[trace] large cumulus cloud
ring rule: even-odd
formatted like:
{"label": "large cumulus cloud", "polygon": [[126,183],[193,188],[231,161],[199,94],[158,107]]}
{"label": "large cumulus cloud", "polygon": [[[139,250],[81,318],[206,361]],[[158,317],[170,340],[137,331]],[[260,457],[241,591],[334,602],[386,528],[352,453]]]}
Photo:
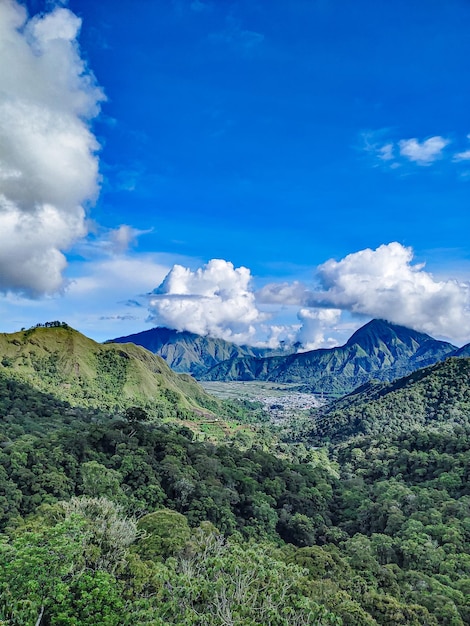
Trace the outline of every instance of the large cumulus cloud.
{"label": "large cumulus cloud", "polygon": [[457,341],[468,341],[470,337],[469,284],[455,280],[438,280],[420,264],[413,264],[413,250],[395,242],[374,249],[366,249],[350,254],[338,261],[332,259],[317,267],[318,286],[314,289],[298,282],[266,285],[258,294],[259,299],[264,302],[296,304],[313,308],[335,308],[370,317],[381,318],[435,335],[447,337]]}
{"label": "large cumulus cloud", "polygon": [[[468,342],[470,338],[470,284],[452,279],[438,280],[420,264],[414,262],[413,250],[395,242],[372,249],[366,249],[350,254],[339,260],[331,259],[315,268],[315,281],[310,285],[298,281],[268,284],[256,292],[252,290],[250,270],[244,267],[236,268],[226,260],[213,260],[195,271],[181,265],[174,265],[158,288],[150,294],[149,321],[164,326],[222,338],[236,342],[261,343],[274,347],[282,340],[298,341],[305,350],[333,346],[345,339],[344,333],[356,327],[371,318],[381,318],[459,343]],[[296,314],[299,324],[286,325],[284,317]]]}
{"label": "large cumulus cloud", "polygon": [[0,5],[0,150],[0,291],[15,291],[34,296],[57,291],[63,286],[62,273],[67,263],[63,252],[86,233],[85,206],[97,196],[99,180],[97,152],[99,146],[89,127],[89,122],[97,113],[103,95],[80,56],[77,37],[81,24],[81,20],[66,8],[58,8],[47,14],[29,19],[24,8],[13,0],[1,0]]}
{"label": "large cumulus cloud", "polygon": [[221,259],[214,259],[195,271],[180,265],[174,265],[158,288],[150,295],[149,304],[150,313],[149,320],[161,326],[167,326],[179,330],[185,330],[203,335],[209,335],[241,343],[252,340],[256,331],[256,324],[267,317],[257,309],[254,294],[250,288],[251,278],[250,270],[244,267],[235,268],[232,263]]}

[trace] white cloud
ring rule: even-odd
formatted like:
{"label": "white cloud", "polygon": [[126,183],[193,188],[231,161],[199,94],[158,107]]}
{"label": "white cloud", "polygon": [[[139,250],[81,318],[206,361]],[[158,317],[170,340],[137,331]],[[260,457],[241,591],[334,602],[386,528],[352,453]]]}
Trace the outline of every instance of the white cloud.
{"label": "white cloud", "polygon": [[257,292],[256,297],[258,302],[265,304],[275,304],[292,305],[304,303],[308,299],[310,292],[307,286],[304,285],[298,281],[293,281],[295,282],[271,283],[266,285]]}
{"label": "white cloud", "polygon": [[388,143],[378,148],[377,149],[378,158],[384,161],[394,160],[394,147],[393,143]]}
{"label": "white cloud", "polygon": [[275,349],[281,346],[288,347],[295,343],[300,326],[296,324],[271,324],[269,325],[261,324],[259,330],[264,339],[256,342],[254,345],[258,347],[269,348]]}
{"label": "white cloud", "polygon": [[111,253],[116,254],[121,254],[125,252],[136,243],[139,236],[151,232],[151,230],[139,230],[127,225],[120,225],[117,229],[113,229],[108,233],[108,237],[105,243],[109,248]]}
{"label": "white cloud", "polygon": [[35,295],[56,292],[63,284],[62,273],[66,265],[66,259],[59,249],[70,246],[72,233],[77,237],[85,234],[83,210],[78,211],[74,214],[66,215],[52,205],[45,204],[37,208],[33,214],[24,213],[15,205],[5,200],[0,215],[0,291],[15,290]]}
{"label": "white cloud", "polygon": [[29,19],[23,7],[14,0],[2,0],[0,6],[0,183],[0,292],[15,291],[33,296],[55,292],[63,287],[63,271],[66,265],[64,251],[86,234],[85,206],[97,196],[99,181],[97,151],[99,146],[89,127],[89,122],[98,112],[103,95],[81,58],[76,39],[82,21],[68,9],[57,8],[50,13]]}
{"label": "white cloud", "polygon": [[29,327],[37,323],[55,319],[63,320],[73,327],[94,339],[100,341],[141,331],[145,329],[147,294],[157,282],[162,281],[171,267],[161,255],[149,254],[141,254],[137,256],[124,255],[71,263],[66,272],[71,275],[67,289],[64,293],[33,300],[11,293],[0,298],[0,314],[5,332],[13,332],[23,327]]}
{"label": "white cloud", "polygon": [[111,306],[118,300],[123,300],[126,306],[130,294],[146,294],[156,281],[161,281],[168,272],[168,266],[161,262],[158,255],[140,255],[136,257],[122,256],[111,258],[105,258],[98,261],[75,264],[75,271],[77,275],[71,279],[65,296],[70,299],[76,297],[90,300],[99,297],[102,302],[108,302]]}
{"label": "white cloud", "polygon": [[416,138],[402,139],[396,140],[391,138],[391,133],[395,134],[395,130],[388,128],[364,131],[360,134],[361,147],[371,158],[374,167],[380,167],[388,169],[397,169],[407,165],[413,164],[420,167],[429,166],[439,160],[455,162],[470,160],[470,149],[456,153],[452,156],[450,152],[446,153],[445,148],[451,144],[451,140],[438,135],[420,141]]}
{"label": "white cloud", "polygon": [[301,323],[296,339],[300,342],[304,350],[311,350],[328,347],[332,347],[337,345],[337,340],[333,337],[326,337],[325,333],[333,333],[335,325],[339,322],[341,315],[341,310],[337,309],[312,309],[302,308],[298,313],[298,318]]}
{"label": "white cloud", "polygon": [[375,166],[386,165],[389,167],[397,167],[398,165],[395,161],[395,145],[392,140],[388,140],[386,136],[391,130],[387,128],[374,131],[370,130],[362,132],[360,136],[361,144],[361,148],[372,157]]}
{"label": "white cloud", "polygon": [[149,303],[150,316],[149,320],[161,326],[167,326],[180,330],[185,330],[203,335],[207,334],[240,343],[253,340],[256,331],[255,324],[267,318],[257,309],[254,294],[250,288],[251,276],[249,269],[244,267],[234,268],[233,264],[221,259],[214,259],[195,271],[180,265],[174,265],[159,287],[152,292]]}
{"label": "white cloud", "polygon": [[454,155],[454,161],[463,161],[470,160],[470,150],[466,150],[466,151],[458,153]]}
{"label": "white cloud", "polygon": [[470,341],[470,283],[454,280],[436,280],[431,273],[425,271],[423,264],[413,264],[413,250],[393,241],[374,250],[367,249],[348,255],[339,261],[331,259],[317,268],[319,284],[315,290],[298,284],[290,292],[286,283],[266,285],[260,292],[264,302],[280,302],[283,294],[290,305],[295,302],[300,306],[335,308],[373,318],[381,318],[425,332],[435,336],[446,337],[457,342]]}
{"label": "white cloud", "polygon": [[136,242],[138,236],[142,231],[135,229],[128,225],[122,225],[115,229],[111,230],[109,234],[109,239],[108,239],[112,252],[119,254],[127,251],[130,245]]}
{"label": "white cloud", "polygon": [[[470,150],[466,150],[461,152],[454,154],[453,161],[456,162],[465,161],[470,160]],[[466,139],[470,139],[470,134],[468,134]]]}
{"label": "white cloud", "polygon": [[450,143],[450,141],[440,136],[435,136],[427,139],[420,143],[416,138],[413,138],[399,141],[400,154],[405,157],[421,166],[427,166],[431,164],[435,161],[441,158],[443,149]]}

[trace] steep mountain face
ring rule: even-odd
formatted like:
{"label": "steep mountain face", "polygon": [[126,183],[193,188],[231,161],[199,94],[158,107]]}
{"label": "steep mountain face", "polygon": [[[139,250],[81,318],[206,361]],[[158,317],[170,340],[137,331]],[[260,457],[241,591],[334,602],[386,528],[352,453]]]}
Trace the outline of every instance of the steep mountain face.
{"label": "steep mountain face", "polygon": [[111,344],[103,345],[95,342],[69,327],[37,328],[10,334],[0,333],[0,373],[4,376],[32,384],[37,390],[49,393],[73,405],[90,406],[105,408],[124,407],[134,405],[163,408],[170,406],[191,410],[213,403],[212,399],[191,377],[174,373],[162,359],[141,347],[131,344],[121,345]]}
{"label": "steep mountain face", "polygon": [[367,383],[350,394],[320,409],[312,414],[311,430],[306,437],[315,443],[328,441],[335,442],[343,441],[353,436],[364,434],[375,436],[397,435],[401,432],[422,426],[436,426],[444,424],[458,426],[468,423],[470,416],[470,358],[448,358],[443,362],[418,370],[407,376],[396,380],[392,383]]}
{"label": "steep mountain face", "polygon": [[209,369],[226,360],[247,357],[262,357],[282,353],[282,349],[277,351],[249,346],[242,346],[220,339],[199,335],[189,332],[157,327],[146,331],[110,340],[105,343],[133,343],[141,346],[162,357],[175,372],[188,373],[196,377],[200,377]]}
{"label": "steep mountain face", "polygon": [[317,350],[278,357],[258,358],[249,357],[233,358],[214,367],[200,378],[206,380],[262,380],[286,383],[298,383],[304,390],[341,394],[349,392],[373,378],[388,381],[444,359],[457,349],[450,343],[435,340],[428,335],[381,320],[373,320],[353,334],[345,345],[337,348]]}

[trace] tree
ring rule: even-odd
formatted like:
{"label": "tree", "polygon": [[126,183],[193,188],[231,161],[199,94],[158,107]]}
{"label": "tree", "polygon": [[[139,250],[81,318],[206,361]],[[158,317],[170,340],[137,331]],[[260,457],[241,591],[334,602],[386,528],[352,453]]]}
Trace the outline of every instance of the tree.
{"label": "tree", "polygon": [[304,591],[309,585],[303,570],[294,565],[288,565],[274,555],[272,545],[243,542],[235,537],[228,541],[216,533],[200,528],[194,533],[190,545],[177,561],[175,570],[168,583],[171,588],[165,602],[166,624],[177,624],[217,626],[231,625],[244,626],[339,626],[343,623],[340,618],[317,603]]}
{"label": "tree", "polygon": [[147,412],[143,408],[136,406],[127,408],[125,415],[128,422],[133,424],[147,421],[149,417]]}
{"label": "tree", "polygon": [[175,511],[167,509],[162,509],[146,515],[139,520],[138,525],[139,530],[142,532],[142,536],[137,545],[137,549],[142,558],[152,560],[164,560],[178,553],[190,538],[190,529],[185,516]]}
{"label": "tree", "polygon": [[107,468],[96,461],[84,462],[80,467],[80,471],[82,476],[83,486],[83,491],[85,495],[93,497],[106,497],[115,500],[120,500],[124,499],[124,494],[121,487],[122,479],[122,475],[115,470]]}
{"label": "tree", "polygon": [[113,574],[123,567],[129,546],[134,543],[138,536],[137,523],[131,518],[125,516],[121,506],[103,497],[98,498],[76,497],[69,501],[61,503],[66,515],[66,520],[78,518],[82,521],[85,532],[84,546],[84,556],[87,567],[94,570],[101,569]]}
{"label": "tree", "polygon": [[[117,626],[122,624],[124,604],[121,598],[124,583],[119,579],[119,572],[125,569],[128,549],[138,535],[135,522],[123,516],[121,508],[104,498],[74,498],[54,507],[43,507],[46,517],[36,516],[17,528],[11,541],[4,537],[0,544],[0,620],[4,620],[11,626],[46,623],[52,626],[93,626],[98,623],[107,626]],[[62,510],[62,519],[53,523],[60,515]]]}
{"label": "tree", "polygon": [[83,530],[83,521],[75,517],[59,523],[52,527],[45,526],[19,534],[9,544],[4,537],[0,547],[0,619],[4,619],[10,626],[21,626],[34,623],[39,624],[46,613],[48,616],[67,591],[69,582],[84,568],[83,546],[87,534]]}

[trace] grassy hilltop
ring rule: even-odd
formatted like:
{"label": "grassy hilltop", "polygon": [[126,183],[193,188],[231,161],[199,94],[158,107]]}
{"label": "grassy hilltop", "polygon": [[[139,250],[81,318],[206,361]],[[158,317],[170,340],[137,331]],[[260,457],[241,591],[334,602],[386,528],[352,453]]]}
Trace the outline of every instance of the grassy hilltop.
{"label": "grassy hilltop", "polygon": [[215,402],[190,376],[175,374],[161,358],[134,344],[99,344],[66,325],[53,327],[39,327],[10,334],[0,333],[0,372],[9,377],[32,384],[36,389],[46,392],[73,405],[107,408],[124,408],[135,405],[151,408],[164,408],[167,403],[189,410],[199,410]]}

